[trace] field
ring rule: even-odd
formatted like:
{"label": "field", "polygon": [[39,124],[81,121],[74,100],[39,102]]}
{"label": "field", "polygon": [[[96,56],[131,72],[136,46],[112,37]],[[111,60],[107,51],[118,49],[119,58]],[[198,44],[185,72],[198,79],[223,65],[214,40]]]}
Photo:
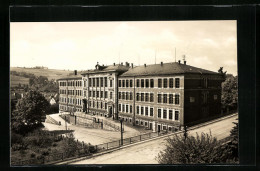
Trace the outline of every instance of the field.
{"label": "field", "polygon": [[29,85],[29,78],[22,77],[20,76],[10,75],[10,83],[11,87],[14,87],[19,85],[19,83],[22,85]]}
{"label": "field", "polygon": [[28,68],[12,67],[10,67],[10,71],[22,72],[31,73],[37,76],[45,76],[49,79],[48,80],[54,79],[54,80],[65,77],[71,74],[73,74],[74,71],[63,70],[49,69],[42,69]]}

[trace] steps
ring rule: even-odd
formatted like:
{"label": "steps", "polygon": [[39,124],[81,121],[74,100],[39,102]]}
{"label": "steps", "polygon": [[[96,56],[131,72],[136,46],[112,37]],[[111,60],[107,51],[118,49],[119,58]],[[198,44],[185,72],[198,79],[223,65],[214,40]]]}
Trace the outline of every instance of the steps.
{"label": "steps", "polygon": [[47,115],[46,114],[46,118],[45,122],[47,123],[56,124],[54,125],[59,125],[59,122],[52,118],[51,116]]}

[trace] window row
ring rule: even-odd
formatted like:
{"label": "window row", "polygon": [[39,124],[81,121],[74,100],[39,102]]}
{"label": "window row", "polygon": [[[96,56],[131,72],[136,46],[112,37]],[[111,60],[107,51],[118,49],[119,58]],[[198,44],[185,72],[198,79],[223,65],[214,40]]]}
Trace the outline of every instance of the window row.
{"label": "window row", "polygon": [[107,103],[105,102],[91,101],[89,101],[89,107],[100,109],[107,109]]}
{"label": "window row", "polygon": [[154,113],[154,108],[145,106],[136,106],[136,113],[140,115],[148,116],[153,117]]}
{"label": "window row", "polygon": [[82,96],[82,90],[68,90],[68,95],[73,95]]}
{"label": "window row", "polygon": [[133,80],[132,79],[130,80],[119,80],[118,83],[118,87],[133,87]]}
{"label": "window row", "polygon": [[154,93],[136,93],[136,101],[143,101],[150,102],[154,102]]}
{"label": "window row", "polygon": [[132,105],[124,104],[119,104],[118,107],[118,111],[120,112],[129,113],[133,113]]}
{"label": "window row", "polygon": [[159,103],[178,104],[180,103],[180,96],[179,94],[175,94],[175,96],[172,94],[167,95],[169,94],[158,94],[158,100],[157,102]]}
{"label": "window row", "polygon": [[108,91],[89,91],[89,97],[106,98],[108,98]]}
{"label": "window row", "polygon": [[[174,88],[174,78],[168,78],[170,79],[166,78],[162,78],[164,79],[158,79],[158,88]],[[180,78],[175,78],[175,88],[179,88],[180,86]]]}
{"label": "window row", "polygon": [[133,93],[131,92],[119,92],[118,95],[118,99],[129,100],[133,100]]}
{"label": "window row", "polygon": [[59,92],[61,94],[66,94],[67,91],[63,89],[60,89]]}
{"label": "window row", "polygon": [[[171,109],[169,110],[160,108],[158,109],[157,110],[157,118],[171,120],[179,121],[179,111],[177,110],[172,110]],[[174,117],[173,115],[173,111],[174,111]]]}
{"label": "window row", "polygon": [[[100,77],[96,78],[89,78],[89,87],[108,87],[108,78],[106,77]],[[109,83],[110,87],[113,87],[113,80],[109,80]]]}
{"label": "window row", "polygon": [[[68,103],[71,104],[82,105],[82,100],[77,98],[77,99],[72,98],[68,98]],[[66,103],[66,98],[65,101]]]}

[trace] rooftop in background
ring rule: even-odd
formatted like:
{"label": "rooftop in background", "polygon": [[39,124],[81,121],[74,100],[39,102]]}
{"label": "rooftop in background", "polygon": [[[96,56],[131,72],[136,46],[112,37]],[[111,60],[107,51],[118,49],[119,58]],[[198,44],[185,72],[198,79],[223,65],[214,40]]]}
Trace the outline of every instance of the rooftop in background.
{"label": "rooftop in background", "polygon": [[131,68],[126,72],[121,75],[122,76],[135,76],[139,75],[139,76],[158,75],[170,75],[179,74],[190,73],[195,74],[193,73],[200,74],[219,74],[219,73],[203,69],[194,67],[186,64],[178,63],[180,62],[166,63],[162,63],[162,62],[159,64],[148,65],[144,64],[143,66],[138,66]]}

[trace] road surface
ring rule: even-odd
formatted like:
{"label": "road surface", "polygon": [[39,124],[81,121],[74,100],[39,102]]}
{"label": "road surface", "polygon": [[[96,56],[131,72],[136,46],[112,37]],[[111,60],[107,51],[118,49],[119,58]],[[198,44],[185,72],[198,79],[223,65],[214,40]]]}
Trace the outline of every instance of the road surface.
{"label": "road surface", "polygon": [[[69,164],[81,164],[79,165],[86,164],[157,164],[159,163],[155,159],[159,152],[163,150],[165,147],[165,139],[159,139],[157,140],[152,141],[144,143],[143,143],[133,146],[116,151],[92,158],[72,163]],[[190,135],[196,135],[196,132],[200,134],[201,132],[208,133],[211,131],[212,136],[213,136],[220,140],[230,135],[230,131],[233,127],[235,125],[231,122],[237,122],[238,115],[235,115],[235,116],[203,127],[192,130],[188,132]]]}

